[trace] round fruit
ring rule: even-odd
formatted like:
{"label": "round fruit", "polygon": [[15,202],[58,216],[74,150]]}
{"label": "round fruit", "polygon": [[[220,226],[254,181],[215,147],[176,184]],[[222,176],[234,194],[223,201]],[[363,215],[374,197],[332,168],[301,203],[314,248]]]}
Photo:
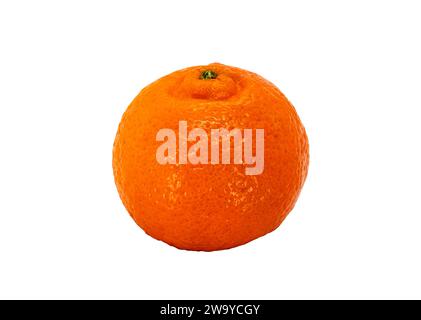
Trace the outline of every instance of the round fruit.
{"label": "round fruit", "polygon": [[[115,140],[113,152],[113,167],[116,184],[122,201],[135,222],[149,235],[181,249],[204,251],[227,249],[247,243],[276,229],[292,209],[299,195],[307,174],[309,158],[308,142],[305,130],[294,108],[284,95],[270,82],[253,73],[237,68],[216,63],[211,65],[186,68],[167,75],[144,88],[132,102],[123,116]],[[228,138],[228,149],[221,143],[220,154],[229,150],[228,162],[220,160],[222,155],[205,154],[207,143],[211,151],[211,131],[225,128],[229,131],[239,129],[244,135],[239,141],[244,143],[244,158],[235,160],[235,139]],[[253,134],[252,152],[257,166],[257,130],[264,129],[264,143],[263,152],[264,168],[248,175],[252,163],[246,161],[246,129],[251,129]],[[209,135],[209,140],[202,144],[203,149],[189,149],[198,141],[184,138],[181,134],[181,124],[188,127],[189,132],[196,129]],[[170,143],[170,137],[164,142],[158,138],[163,129],[175,132],[176,146],[166,151],[166,161],[160,161],[158,154],[163,143]],[[199,158],[203,161],[192,161]]]}

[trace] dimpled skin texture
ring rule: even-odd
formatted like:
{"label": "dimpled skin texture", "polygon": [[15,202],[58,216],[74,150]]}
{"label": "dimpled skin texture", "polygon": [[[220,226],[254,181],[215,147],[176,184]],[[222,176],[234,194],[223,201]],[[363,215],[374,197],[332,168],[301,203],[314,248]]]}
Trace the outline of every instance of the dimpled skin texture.
{"label": "dimpled skin texture", "polygon": [[[136,223],[149,235],[181,249],[204,251],[221,250],[239,246],[275,230],[293,208],[307,175],[309,159],[308,140],[303,126],[294,108],[284,95],[271,83],[256,74],[237,68],[215,63],[210,65],[186,68],[170,74],[145,87],[131,103],[122,118],[114,144],[113,155],[113,170],[118,191],[125,206]],[[245,175],[245,164],[172,164],[160,165],[156,159],[156,149],[164,142],[156,141],[156,134],[162,127],[175,130],[178,144],[178,123],[181,119],[187,121],[189,131],[193,128],[202,128],[209,134],[211,128],[264,129],[264,172],[259,175]],[[199,79],[204,70],[212,70],[218,74],[216,79]]]}

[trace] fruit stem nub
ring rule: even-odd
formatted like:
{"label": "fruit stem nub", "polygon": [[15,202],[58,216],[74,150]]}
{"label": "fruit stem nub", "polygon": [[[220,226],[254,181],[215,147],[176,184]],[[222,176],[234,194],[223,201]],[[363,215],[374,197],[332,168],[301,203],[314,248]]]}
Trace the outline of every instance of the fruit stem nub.
{"label": "fruit stem nub", "polygon": [[218,75],[217,74],[217,73],[211,70],[206,70],[202,72],[200,76],[200,79],[205,80],[216,79]]}

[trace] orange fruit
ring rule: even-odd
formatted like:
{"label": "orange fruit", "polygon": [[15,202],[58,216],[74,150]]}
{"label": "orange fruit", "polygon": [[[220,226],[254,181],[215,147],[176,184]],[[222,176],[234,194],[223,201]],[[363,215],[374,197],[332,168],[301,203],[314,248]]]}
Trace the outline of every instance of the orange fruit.
{"label": "orange fruit", "polygon": [[[220,250],[239,246],[275,230],[293,208],[307,175],[309,159],[308,141],[305,130],[293,106],[273,84],[253,72],[215,63],[209,65],[186,68],[167,75],[144,88],[132,102],[124,114],[120,123],[113,148],[113,168],[116,185],[123,203],[136,223],[150,236],[181,249],[204,251]],[[157,151],[164,141],[157,141],[157,134],[162,128],[170,129],[179,134],[180,121],[185,121],[189,130],[200,128],[209,134],[214,129],[225,128],[229,130],[250,128],[257,136],[256,129],[264,129],[264,170],[257,174],[246,174],[246,169],[251,164],[232,161],[235,152],[233,142],[229,146],[231,163],[191,163],[181,163],[181,136],[177,136],[176,157],[165,164],[158,162]],[[257,141],[252,150],[257,157]],[[196,141],[187,141],[189,149]]]}

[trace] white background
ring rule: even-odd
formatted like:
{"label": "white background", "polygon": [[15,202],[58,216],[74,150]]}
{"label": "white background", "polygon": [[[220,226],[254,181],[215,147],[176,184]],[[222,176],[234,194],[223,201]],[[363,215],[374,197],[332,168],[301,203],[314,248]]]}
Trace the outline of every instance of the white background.
{"label": "white background", "polygon": [[[221,298],[269,298],[421,298],[421,207],[420,203],[421,153],[421,9],[419,1],[179,1],[0,1],[0,298]],[[126,107],[142,87],[164,75],[181,68],[215,61],[255,71],[276,84],[294,104],[308,132],[311,150],[311,161],[308,179],[296,207],[278,230],[245,246],[221,252],[203,253],[180,251],[147,236],[129,217],[118,196],[113,180],[111,164],[112,144],[119,120]]]}

